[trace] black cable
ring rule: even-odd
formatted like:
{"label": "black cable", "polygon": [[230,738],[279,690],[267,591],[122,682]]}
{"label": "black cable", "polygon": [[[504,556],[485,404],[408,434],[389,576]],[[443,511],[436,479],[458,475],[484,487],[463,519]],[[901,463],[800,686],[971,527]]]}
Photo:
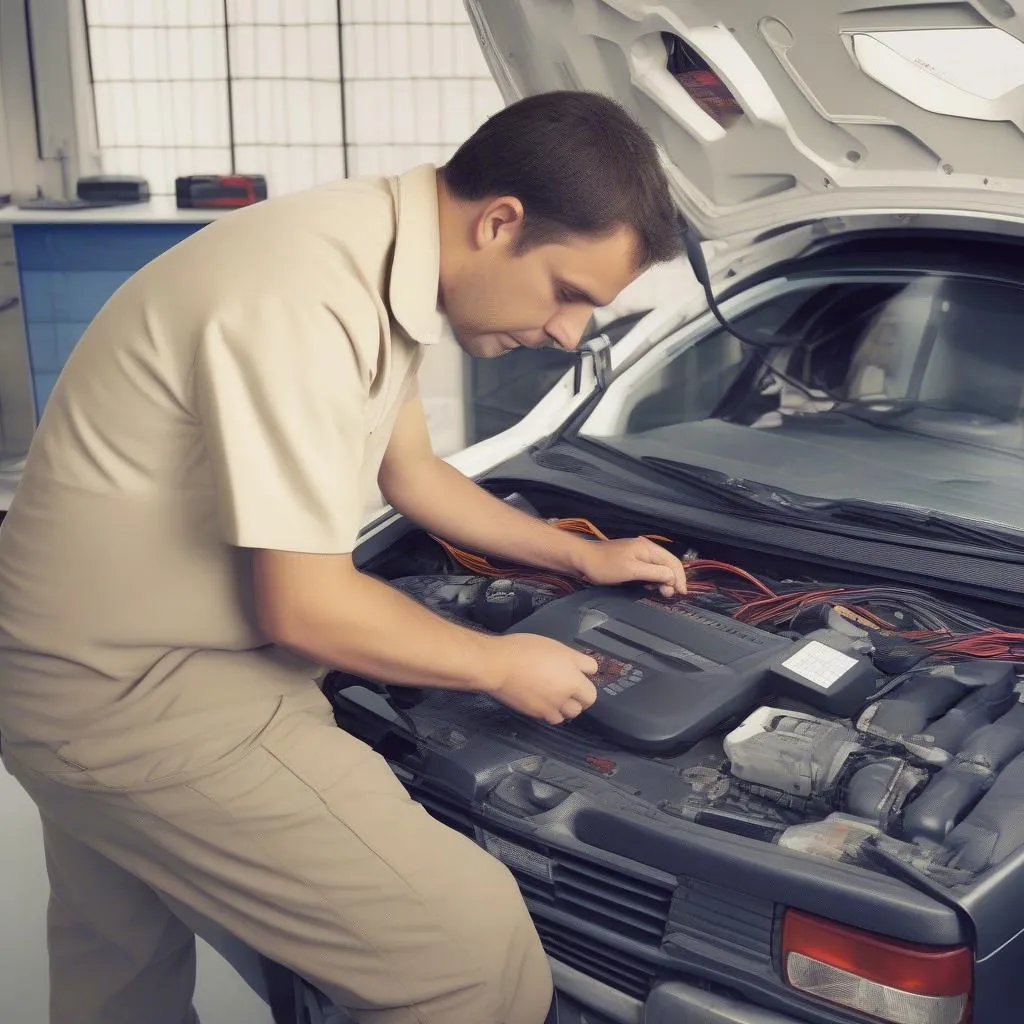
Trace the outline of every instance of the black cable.
{"label": "black cable", "polygon": [[764,353],[771,350],[799,346],[800,339],[778,334],[773,335],[771,341],[755,338],[737,327],[725,317],[714,294],[707,265],[699,241],[687,223],[682,223],[682,234],[688,260],[694,273],[704,292],[710,310],[722,327],[741,343],[749,347],[767,372],[804,394],[808,399],[817,400],[823,396],[837,402],[843,400],[824,389],[814,389],[774,366]]}

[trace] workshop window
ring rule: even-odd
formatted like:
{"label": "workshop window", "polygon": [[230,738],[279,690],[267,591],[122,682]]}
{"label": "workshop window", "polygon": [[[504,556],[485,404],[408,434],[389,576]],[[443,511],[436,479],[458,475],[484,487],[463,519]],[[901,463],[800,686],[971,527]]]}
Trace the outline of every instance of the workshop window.
{"label": "workshop window", "polygon": [[442,162],[466,136],[502,104],[460,0],[84,0],[99,144],[104,172],[144,175],[156,194],[172,194],[176,175],[235,172],[266,174],[271,194],[280,194],[346,176],[398,172],[418,162]]}

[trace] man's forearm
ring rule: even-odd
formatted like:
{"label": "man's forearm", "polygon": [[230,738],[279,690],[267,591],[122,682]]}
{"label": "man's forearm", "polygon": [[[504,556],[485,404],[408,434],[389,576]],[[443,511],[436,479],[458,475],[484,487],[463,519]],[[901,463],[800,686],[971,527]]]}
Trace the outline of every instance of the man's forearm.
{"label": "man's forearm", "polygon": [[492,637],[447,621],[386,584],[353,570],[342,580],[331,579],[317,588],[318,599],[297,593],[288,624],[263,623],[265,630],[276,639],[320,665],[395,684],[459,690],[487,691],[500,673],[499,652]]}
{"label": "man's forearm", "polygon": [[510,561],[578,575],[580,571],[579,553],[588,540],[559,530],[506,504],[488,493],[441,459],[432,459],[398,479],[381,481],[385,497],[400,512],[429,531],[458,546]]}
{"label": "man's forearm", "polygon": [[394,589],[357,571],[350,556],[313,554],[261,549],[254,553],[254,592],[258,622],[267,639],[305,655],[319,665],[387,683],[487,693],[515,711],[556,725],[588,708],[597,696],[589,675],[597,669],[592,658],[548,638],[529,634],[489,635],[447,621]]}

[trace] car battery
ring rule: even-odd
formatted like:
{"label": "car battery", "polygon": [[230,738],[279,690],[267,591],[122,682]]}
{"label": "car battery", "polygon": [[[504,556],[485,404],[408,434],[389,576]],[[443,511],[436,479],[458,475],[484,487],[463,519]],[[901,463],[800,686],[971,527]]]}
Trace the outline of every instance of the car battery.
{"label": "car battery", "polygon": [[238,174],[227,175],[213,174],[209,175],[191,175],[179,177],[175,180],[176,206],[181,209],[229,209],[251,205],[267,198],[267,184],[264,175]]}

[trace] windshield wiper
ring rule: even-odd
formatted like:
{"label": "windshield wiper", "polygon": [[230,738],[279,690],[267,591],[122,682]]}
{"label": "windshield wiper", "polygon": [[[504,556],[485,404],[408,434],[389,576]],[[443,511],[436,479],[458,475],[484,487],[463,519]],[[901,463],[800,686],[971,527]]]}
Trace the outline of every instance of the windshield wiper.
{"label": "windshield wiper", "polygon": [[1024,536],[1012,530],[971,522],[954,516],[923,508],[876,503],[860,499],[845,499],[810,503],[814,511],[825,514],[831,522],[846,522],[857,525],[894,529],[927,539],[944,540],[990,548],[994,546],[1004,550],[1024,551]]}
{"label": "windshield wiper", "polygon": [[645,456],[640,460],[663,474],[713,498],[720,507],[760,519],[769,519],[780,524],[807,526],[859,526],[918,538],[1006,551],[1024,552],[1024,535],[1011,529],[977,523],[930,509],[872,502],[864,499],[818,499],[715,471],[653,456]]}
{"label": "windshield wiper", "polygon": [[732,477],[725,473],[654,456],[642,456],[641,461],[663,474],[713,498],[719,504],[735,510],[748,512],[763,516],[769,513],[775,520],[789,512],[795,511],[802,514],[803,510],[793,494],[742,478]]}

